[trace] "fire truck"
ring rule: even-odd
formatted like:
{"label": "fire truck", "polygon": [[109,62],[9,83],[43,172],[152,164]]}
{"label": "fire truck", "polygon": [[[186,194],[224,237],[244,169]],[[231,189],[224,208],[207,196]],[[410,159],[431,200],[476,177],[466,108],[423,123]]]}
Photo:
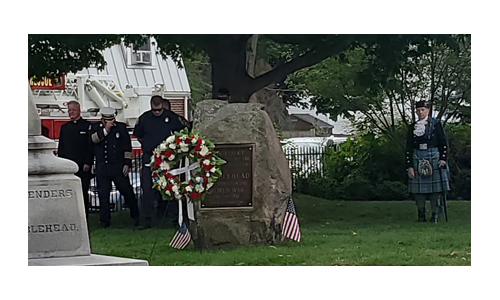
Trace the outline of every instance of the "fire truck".
{"label": "fire truck", "polygon": [[[170,101],[172,110],[188,119],[188,101],[191,95],[190,87],[185,70],[178,67],[172,59],[163,59],[161,55],[156,53],[154,40],[152,37],[147,43],[136,48],[123,45],[116,45],[101,52],[107,63],[105,70],[99,70],[94,67],[90,67],[73,74],[68,74],[56,80],[45,79],[37,82],[30,81],[36,107],[41,120],[43,134],[57,142],[61,126],[69,120],[67,113],[67,102],[74,100],[78,101],[82,109],[82,117],[90,121],[100,121],[100,108],[108,106],[117,109],[117,120],[126,123],[131,132],[137,119],[144,111],[150,110],[150,99],[152,95],[160,95]],[[139,147],[134,140],[134,148]]]}

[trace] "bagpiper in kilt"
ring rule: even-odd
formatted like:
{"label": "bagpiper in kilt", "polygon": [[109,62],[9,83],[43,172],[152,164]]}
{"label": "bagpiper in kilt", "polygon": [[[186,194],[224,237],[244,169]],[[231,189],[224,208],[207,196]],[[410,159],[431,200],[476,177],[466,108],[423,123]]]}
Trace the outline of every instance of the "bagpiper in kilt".
{"label": "bagpiper in kilt", "polygon": [[[431,222],[437,222],[440,203],[440,195],[444,189],[449,190],[448,171],[446,162],[448,155],[447,137],[440,121],[427,115],[429,111],[427,102],[422,101],[416,103],[417,113],[420,119],[411,126],[408,135],[406,150],[406,163],[409,179],[408,185],[410,193],[415,196],[416,203],[418,210],[418,221],[422,222],[426,222],[425,205],[425,201],[430,199],[432,213]],[[441,168],[447,167],[442,173]]]}

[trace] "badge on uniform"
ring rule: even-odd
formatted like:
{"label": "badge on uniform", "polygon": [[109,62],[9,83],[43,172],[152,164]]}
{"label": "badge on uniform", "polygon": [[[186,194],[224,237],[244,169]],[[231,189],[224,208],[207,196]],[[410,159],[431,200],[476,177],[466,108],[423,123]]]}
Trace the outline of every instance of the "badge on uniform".
{"label": "badge on uniform", "polygon": [[427,150],[428,148],[427,147],[427,143],[423,143],[425,144],[419,144],[419,150]]}
{"label": "badge on uniform", "polygon": [[118,131],[116,134],[116,138],[119,138],[120,137],[120,133]]}
{"label": "badge on uniform", "polygon": [[165,118],[165,122],[169,123],[167,122],[169,122],[169,118],[167,117]]}

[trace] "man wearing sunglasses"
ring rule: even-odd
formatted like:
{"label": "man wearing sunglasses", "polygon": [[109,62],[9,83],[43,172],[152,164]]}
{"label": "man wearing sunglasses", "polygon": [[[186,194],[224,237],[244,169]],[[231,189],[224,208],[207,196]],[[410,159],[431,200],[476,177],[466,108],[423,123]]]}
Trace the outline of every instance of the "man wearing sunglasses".
{"label": "man wearing sunglasses", "polygon": [[101,116],[101,122],[92,124],[90,132],[90,138],[94,146],[94,151],[96,159],[96,172],[100,209],[100,222],[102,227],[110,227],[111,218],[109,200],[110,193],[113,181],[120,194],[124,196],[126,204],[129,206],[131,218],[134,220],[134,225],[139,226],[139,212],[136,198],[128,176],[131,166],[132,152],[131,139],[126,127],[126,124],[115,120],[116,109],[109,107],[105,107],[100,110]]}
{"label": "man wearing sunglasses", "polygon": [[[150,165],[150,160],[154,150],[157,146],[175,132],[187,127],[180,122],[170,110],[166,110],[163,106],[163,97],[156,95],[152,97],[150,102],[151,110],[143,113],[138,119],[134,129],[133,135],[136,136],[143,150],[141,179],[141,183],[143,191],[143,197],[140,204],[141,224],[140,229],[146,229],[151,227],[152,222],[155,209],[155,204],[162,201],[160,193],[153,187],[151,170]],[[175,214],[175,205],[178,203],[170,203],[169,210],[174,207],[171,211],[172,218],[178,218]]]}

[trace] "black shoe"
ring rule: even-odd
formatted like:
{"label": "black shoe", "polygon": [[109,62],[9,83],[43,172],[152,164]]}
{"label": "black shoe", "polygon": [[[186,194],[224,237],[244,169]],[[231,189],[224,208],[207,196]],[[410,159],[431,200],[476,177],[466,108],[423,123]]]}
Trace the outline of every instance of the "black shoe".
{"label": "black shoe", "polygon": [[100,225],[101,228],[106,228],[110,227],[110,222],[101,222]]}
{"label": "black shoe", "polygon": [[141,224],[143,225],[139,225],[137,228],[140,230],[144,230],[149,229],[151,228],[151,224]]}
{"label": "black shoe", "polygon": [[438,214],[434,213],[433,212],[430,220],[431,223],[438,223]]}
{"label": "black shoe", "polygon": [[426,222],[426,215],[425,210],[418,210],[418,220],[416,221],[421,222]]}

